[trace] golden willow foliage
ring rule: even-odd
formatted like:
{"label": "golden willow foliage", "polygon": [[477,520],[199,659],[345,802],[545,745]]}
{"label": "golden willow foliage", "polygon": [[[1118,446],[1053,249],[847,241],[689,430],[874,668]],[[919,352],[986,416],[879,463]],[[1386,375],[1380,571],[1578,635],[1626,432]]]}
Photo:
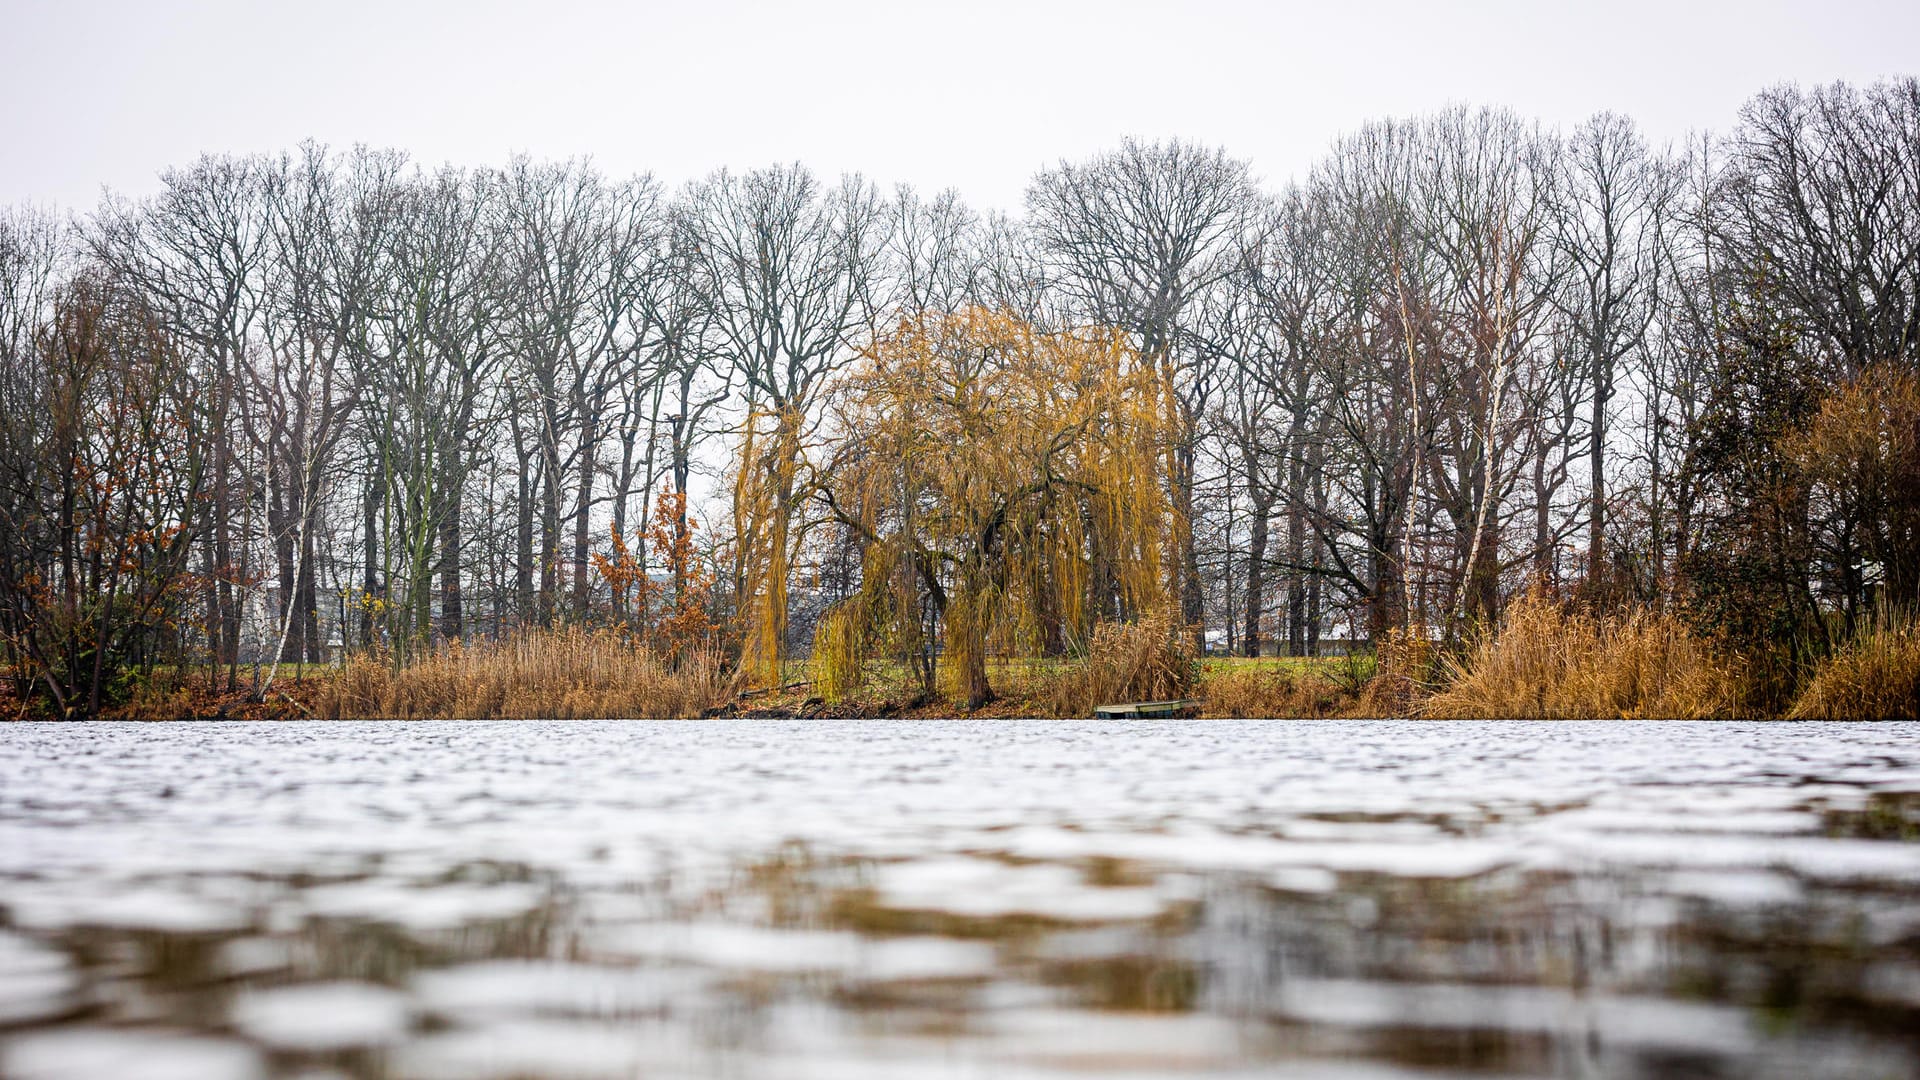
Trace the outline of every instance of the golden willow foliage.
{"label": "golden willow foliage", "polygon": [[740,671],[749,686],[770,687],[781,684],[788,616],[788,578],[792,557],[793,529],[802,422],[798,410],[791,408],[751,411],[745,423],[733,497],[733,515],[739,529],[734,585],[737,608],[744,618]]}
{"label": "golden willow foliage", "polygon": [[[860,664],[877,653],[906,659],[929,694],[937,687],[970,708],[989,699],[988,654],[1031,656],[1084,652],[1097,620],[1127,620],[1160,610],[1167,603],[1166,553],[1177,517],[1165,494],[1164,455],[1172,436],[1169,386],[1115,331],[1043,333],[1012,314],[976,309],[908,318],[879,340],[840,388],[834,401],[836,448],[820,470],[819,493],[836,518],[865,542],[862,589],[823,620],[817,636],[815,673],[828,695],[844,694],[860,684]],[[945,645],[936,665],[931,636]]]}
{"label": "golden willow foliage", "polygon": [[1894,363],[1871,366],[1827,396],[1808,425],[1782,439],[1783,455],[1800,468],[1812,486],[1811,495],[1836,520],[1848,546],[1858,546],[1861,555],[1879,565],[1879,602],[1905,608],[1920,603],[1920,375]]}

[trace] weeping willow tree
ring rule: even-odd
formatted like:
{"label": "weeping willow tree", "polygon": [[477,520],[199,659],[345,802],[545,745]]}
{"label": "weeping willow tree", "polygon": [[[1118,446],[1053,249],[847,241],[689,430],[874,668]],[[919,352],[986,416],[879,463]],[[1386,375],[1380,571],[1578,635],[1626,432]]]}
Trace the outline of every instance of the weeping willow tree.
{"label": "weeping willow tree", "polygon": [[1046,333],[1007,313],[973,309],[908,319],[878,341],[838,389],[834,401],[834,450],[820,469],[815,491],[832,519],[852,530],[863,546],[861,588],[824,617],[815,636],[815,681],[833,698],[858,687],[865,660],[885,654],[908,661],[928,695],[938,689],[970,708],[989,700],[988,655],[1068,655],[1084,647],[1097,621],[1133,618],[1167,603],[1167,548],[1179,525],[1164,484],[1171,392],[1163,376],[1136,355],[1119,332],[1100,330]]}
{"label": "weeping willow tree", "polygon": [[800,419],[797,409],[750,412],[745,423],[733,497],[734,520],[739,523],[740,539],[736,549],[734,589],[742,621],[741,670],[752,686],[778,686],[783,676],[788,619],[788,581],[793,552],[793,510],[800,453]]}

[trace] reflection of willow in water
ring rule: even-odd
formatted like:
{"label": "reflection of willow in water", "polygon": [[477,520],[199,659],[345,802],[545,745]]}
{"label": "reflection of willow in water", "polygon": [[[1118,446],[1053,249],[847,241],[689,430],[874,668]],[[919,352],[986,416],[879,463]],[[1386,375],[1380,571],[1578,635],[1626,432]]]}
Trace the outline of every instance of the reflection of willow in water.
{"label": "reflection of willow in water", "polygon": [[[1012,984],[1034,988],[1029,1007],[1137,1013],[1208,1013],[1246,1024],[1274,1054],[1381,1059],[1407,1066],[1641,1075],[1728,1068],[1748,1045],[1741,1008],[1780,1031],[1817,1023],[1910,1043],[1914,1011],[1861,980],[1888,945],[1860,937],[1857,898],[1821,896],[1749,909],[1707,897],[1675,897],[1656,880],[1551,872],[1492,871],[1469,878],[1407,878],[1362,871],[1299,881],[1308,891],[1217,875],[1199,898],[1167,894],[1159,913],[1138,919],[1077,919],[1064,891],[1032,911],[995,911],[978,896],[928,897],[903,876],[913,862],[828,859],[790,845],[678,897],[625,889],[626,908],[672,913],[674,920],[610,921],[551,881],[527,910],[504,919],[460,919],[458,907],[485,907],[473,890],[533,882],[528,868],[469,864],[408,888],[430,910],[393,920],[318,914],[276,934],[201,934],[87,927],[62,938],[92,981],[92,1004],[64,1019],[219,1031],[254,993],[315,982],[430,989],[394,1041],[461,1029],[491,1009],[644,1026],[694,1018],[711,1054],[750,1050],[777,1039],[782,1009],[807,998],[849,1014],[855,1032],[924,1038],[996,1038],[987,989]],[[1120,859],[1086,859],[1068,867],[987,854],[968,873],[1002,885],[1040,874],[1052,888],[1097,894],[1152,888],[1159,874]],[[406,1059],[362,1047],[306,1048],[291,1057],[361,1076],[401,1076]],[[645,994],[593,983],[623,969],[686,974],[675,994]],[[554,985],[584,984],[582,994],[526,998],[539,969],[481,961],[567,963]],[[352,909],[344,889],[389,890],[375,878],[305,884],[327,908]],[[958,877],[948,858],[930,873],[940,881]],[[296,897],[301,884],[265,881]],[[1889,912],[1911,898],[1889,893]]]}
{"label": "reflection of willow in water", "polygon": [[[626,883],[595,893],[512,864],[462,864],[420,882],[367,877],[249,879],[258,918],[249,927],[206,930],[79,926],[56,939],[83,974],[86,990],[38,1022],[238,1032],[271,1043],[273,1062],[321,1064],[359,1078],[426,1076],[491,1044],[446,1044],[529,1019],[592,1025],[632,1053],[676,1024],[693,1037],[686,1065],[775,1051],[804,1002],[843,1015],[847,1039],[1029,1041],[1057,1060],[1123,1066],[1162,1060],[1150,1046],[1128,1057],[1057,1035],[1009,1037],[1002,1001],[1017,1000],[1035,1018],[1068,1012],[1210,1016],[1237,1026],[1236,1052],[1288,1058],[1362,1057],[1411,1067],[1616,1076],[1737,1072],[1754,1047],[1749,1020],[1771,1031],[1842,1030],[1913,1050],[1917,1000],[1886,983],[1888,963],[1919,973],[1911,890],[1828,891],[1761,869],[1701,878],[1502,868],[1465,877],[1409,878],[1371,872],[1208,876],[1196,886],[1173,885],[1150,865],[1107,857],[1048,862],[990,853],[915,861],[823,857],[796,843],[718,873]],[[383,988],[408,995],[386,1031],[370,1020],[363,1044],[339,1044],[339,1010],[262,1029],[274,993],[312,985],[362,988],[330,999],[350,1017]],[[1910,819],[1911,803],[1897,801],[1827,821],[1835,831],[1883,830]],[[1906,920],[1903,940],[1862,932],[1861,914]],[[1194,1046],[1176,1038],[1166,1060],[1198,1066]]]}
{"label": "reflection of willow in water", "polygon": [[[190,1027],[215,1026],[227,1015],[232,998],[243,989],[343,980],[402,987],[418,972],[476,958],[540,958],[572,950],[577,932],[566,890],[542,881],[527,866],[477,863],[453,867],[427,881],[402,883],[380,878],[251,877],[228,883],[193,878],[179,883],[190,895],[195,889],[251,895],[254,917],[237,919],[234,925],[190,928],[144,925],[136,912],[111,925],[76,925],[60,934],[57,941],[73,958],[89,984],[74,1017],[113,1023],[164,1020]],[[486,894],[500,886],[523,886],[495,899]],[[513,912],[493,918],[488,909]]]}
{"label": "reflection of willow in water", "polygon": [[[1405,1063],[1561,1075],[1803,1075],[1782,1061],[1759,1073],[1735,1064],[1754,1049],[1753,1026],[1779,1035],[1843,1029],[1920,1051],[1920,929],[1911,889],[1869,894],[1801,888],[1787,876],[1755,869],[1711,875],[1589,876],[1562,872],[1499,872],[1466,881],[1342,876],[1339,887],[1317,895],[1269,889],[1215,895],[1193,937],[1203,947],[1206,1007],[1275,1023],[1293,1052],[1308,1055],[1355,1054]],[[1896,915],[1904,940],[1862,931],[1863,904],[1868,915]],[[1890,993],[1885,972],[1905,971],[1906,985]],[[1829,1074],[1811,1061],[1800,1061],[1808,1076]]]}

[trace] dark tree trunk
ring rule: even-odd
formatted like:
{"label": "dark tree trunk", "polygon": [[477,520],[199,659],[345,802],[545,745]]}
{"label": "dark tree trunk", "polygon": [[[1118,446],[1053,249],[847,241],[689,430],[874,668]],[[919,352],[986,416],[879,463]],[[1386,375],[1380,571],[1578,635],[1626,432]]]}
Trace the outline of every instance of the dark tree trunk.
{"label": "dark tree trunk", "polygon": [[1246,657],[1257,657],[1261,655],[1261,617],[1264,609],[1265,587],[1264,574],[1269,533],[1270,499],[1256,499],[1253,504],[1245,579],[1244,618],[1241,644]]}
{"label": "dark tree trunk", "polygon": [[535,480],[530,455],[522,449],[518,452],[517,469],[514,579],[515,617],[518,623],[525,625],[533,617],[535,600],[534,583],[534,525]]}
{"label": "dark tree trunk", "polygon": [[461,582],[463,531],[463,499],[459,484],[454,480],[446,496],[450,500],[440,527],[438,571],[441,596],[440,635],[443,641],[458,641],[464,636],[464,606]]}
{"label": "dark tree trunk", "polygon": [[[382,477],[386,467],[384,447],[378,452],[373,470],[368,479],[363,504],[363,600],[370,601],[381,598],[379,567],[379,510],[382,491]],[[378,641],[373,610],[370,603],[362,605],[361,626],[361,643],[363,647],[373,647]]]}
{"label": "dark tree trunk", "polygon": [[590,422],[582,431],[581,464],[573,517],[573,532],[571,557],[572,571],[573,615],[576,621],[584,621],[589,612],[591,594],[589,576],[591,541],[590,521],[593,491],[597,469],[594,437]]}

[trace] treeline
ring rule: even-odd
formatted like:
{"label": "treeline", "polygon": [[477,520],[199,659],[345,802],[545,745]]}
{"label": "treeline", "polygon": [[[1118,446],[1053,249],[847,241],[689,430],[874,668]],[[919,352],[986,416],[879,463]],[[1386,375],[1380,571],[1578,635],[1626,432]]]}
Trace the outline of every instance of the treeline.
{"label": "treeline", "polygon": [[[163,174],[160,194],[61,219],[23,207],[0,217],[0,654],[21,700],[90,716],[155,668],[205,667],[218,682],[266,692],[277,664],[376,649],[401,666],[435,644],[558,624],[686,628],[771,681],[810,647],[823,613],[882,603],[870,567],[916,582],[890,610],[898,656],[931,669],[949,646],[952,598],[1009,596],[1006,574],[1053,575],[1006,612],[1022,633],[969,630],[963,697],[986,696],[980,647],[1072,651],[1092,622],[1140,615],[1130,574],[1100,551],[1150,551],[1157,594],[1214,649],[1305,654],[1404,632],[1455,643],[1535,586],[1596,609],[1672,609],[1756,659],[1762,706],[1784,702],[1814,663],[1920,591],[1920,84],[1911,78],[1866,87],[1774,88],[1751,99],[1727,134],[1657,148],[1611,113],[1560,133],[1499,110],[1462,109],[1362,128],[1295,184],[1268,191],[1224,149],[1140,142],[1035,175],[1018,218],[849,177],[829,186],[799,166],[714,175],[671,192],[648,176],[615,181],[584,161],[428,169],[380,149],[211,158]],[[1035,343],[1117,337],[1119,365],[1078,360],[1060,370],[1101,387],[1062,406],[1007,362]],[[988,372],[1026,404],[1015,436],[978,403],[925,392],[926,347],[898,344],[958,319],[968,327],[935,366],[957,388]],[[1023,460],[951,454],[939,468],[876,465],[875,445],[940,455],[979,433]],[[1120,484],[1150,477],[1160,532],[1148,538]],[[1147,453],[1090,435],[1138,413]],[[1031,416],[1096,401],[1068,433]],[[1039,531],[1009,555],[1014,499]],[[1010,501],[982,503],[970,470],[990,472]]]}

